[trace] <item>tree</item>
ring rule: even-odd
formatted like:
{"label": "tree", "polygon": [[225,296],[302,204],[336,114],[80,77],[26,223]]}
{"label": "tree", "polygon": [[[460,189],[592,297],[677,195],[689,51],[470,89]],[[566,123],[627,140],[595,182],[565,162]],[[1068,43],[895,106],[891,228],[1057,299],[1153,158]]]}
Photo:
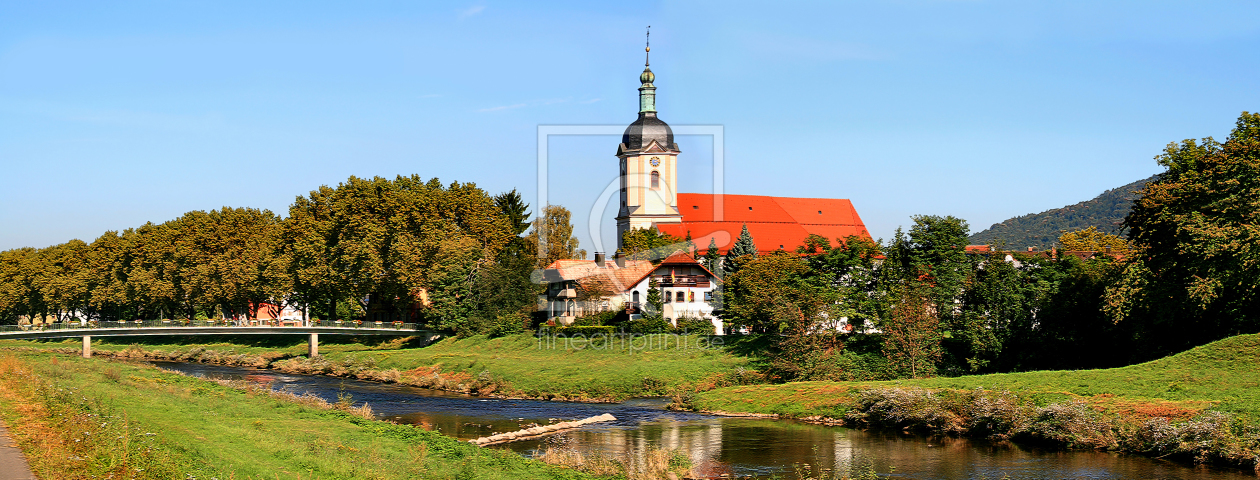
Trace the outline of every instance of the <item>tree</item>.
{"label": "tree", "polygon": [[85,262],[89,246],[81,240],[73,240],[67,243],[53,246],[40,250],[42,269],[37,278],[36,284],[40,290],[40,295],[46,304],[51,314],[55,315],[58,321],[68,321],[76,314],[86,314],[88,309],[91,296],[90,278],[87,274]]}
{"label": "tree", "polygon": [[586,251],[579,248],[579,241],[573,234],[573,226],[571,222],[571,211],[559,205],[547,205],[544,209],[544,215],[540,218],[536,218],[532,224],[532,228],[526,238],[537,254],[537,268],[544,268],[559,259],[582,259],[586,257]]}
{"label": "tree", "polygon": [[917,282],[910,282],[893,288],[889,295],[894,301],[887,320],[882,324],[884,335],[883,348],[884,354],[892,366],[911,378],[920,378],[932,376],[936,373],[936,364],[942,357],[941,338],[937,309],[926,291],[926,287]]}
{"label": "tree", "polygon": [[958,369],[972,373],[1005,369],[1015,362],[1006,348],[1017,335],[1031,335],[1035,315],[1042,299],[1047,296],[1041,290],[1044,284],[1036,281],[1034,272],[1047,271],[1053,267],[1040,265],[1037,258],[1020,258],[1025,268],[1016,267],[1014,262],[1005,262],[1002,257],[990,257],[976,272],[960,299],[959,314],[956,328],[952,331],[951,356],[956,360]]}
{"label": "tree", "polygon": [[747,261],[740,270],[727,276],[725,280],[726,308],[722,316],[736,324],[748,325],[753,331],[764,333],[781,333],[798,319],[781,316],[785,308],[801,310],[803,317],[810,320],[823,311],[817,302],[823,297],[823,284],[819,282],[805,261],[799,257],[782,252],[772,254]]}
{"label": "tree", "polygon": [[705,254],[704,254],[702,262],[707,269],[715,274],[721,274],[722,272],[720,266],[721,258],[719,250],[716,244],[716,239],[711,237],[709,245]]}
{"label": "tree", "polygon": [[292,270],[298,273],[295,286],[304,296],[323,295],[332,313],[338,311],[337,301],[353,301],[370,317],[383,320],[411,320],[403,316],[414,308],[420,320],[435,329],[453,331],[465,324],[476,302],[468,302],[478,270],[494,262],[494,258],[512,236],[510,227],[491,197],[474,184],[453,182],[445,187],[437,178],[425,182],[415,175],[408,177],[361,179],[354,176],[334,189],[324,187],[297,201],[291,211],[293,222],[284,235],[300,243],[293,246]]}
{"label": "tree", "polygon": [[685,240],[674,236],[662,233],[654,227],[639,229],[632,229],[623,233],[622,244],[622,253],[632,259],[659,261],[679,252],[688,252]]}
{"label": "tree", "polygon": [[1254,241],[1260,220],[1260,144],[1260,113],[1242,113],[1228,139],[1222,144],[1209,137],[1199,142],[1188,140],[1168,145],[1157,161],[1168,169],[1155,181],[1147,185],[1123,223],[1136,247],[1117,283],[1107,290],[1106,310],[1116,322],[1141,322],[1140,330],[1147,333],[1140,348],[1147,356],[1156,357],[1227,336],[1260,331],[1260,261],[1260,242]]}
{"label": "tree", "polygon": [[735,273],[741,268],[742,264],[756,258],[757,254],[757,249],[752,237],[747,228],[745,223],[742,228],[741,233],[736,242],[731,246],[723,263],[724,274],[729,275]]}
{"label": "tree", "polygon": [[700,260],[700,257],[697,247],[693,241],[692,236],[690,230],[688,230],[685,237],[684,244],[684,251],[694,259]]}
{"label": "tree", "polygon": [[478,271],[474,287],[475,309],[477,315],[484,320],[485,333],[504,331],[507,326],[502,323],[512,322],[533,309],[539,286],[531,281],[531,274],[534,270],[536,259],[536,250],[531,250],[529,242],[518,235],[530,227],[530,223],[523,221],[528,218],[528,205],[522,202],[520,196],[514,191],[495,196],[496,204],[510,225],[515,225],[516,233],[499,253],[494,262]]}
{"label": "tree", "polygon": [[512,231],[512,234],[518,236],[528,230],[531,224],[528,219],[532,213],[528,211],[529,205],[524,203],[520,194],[514,188],[512,191],[499,194],[494,197],[494,201],[497,206],[505,217]]}
{"label": "tree", "polygon": [[38,250],[27,247],[0,252],[0,317],[5,323],[12,324],[17,323],[19,317],[32,317],[45,314],[47,308],[38,285],[38,277],[44,268],[40,260]]}
{"label": "tree", "polygon": [[648,289],[645,300],[646,305],[645,314],[651,316],[659,316],[663,315],[663,308],[664,304],[662,295],[658,280],[654,277],[650,277],[649,282]]}
{"label": "tree", "polygon": [[1064,251],[1078,251],[1109,252],[1121,254],[1127,253],[1129,249],[1129,243],[1122,238],[1099,231],[1096,227],[1092,226],[1085,229],[1064,233],[1058,239],[1058,243]]}
{"label": "tree", "polygon": [[815,272],[831,285],[847,312],[847,322],[857,328],[863,328],[867,323],[876,324],[880,316],[883,294],[876,260],[881,254],[881,248],[874,240],[861,236],[849,236],[838,240],[838,245],[834,248],[825,237],[811,234],[797,250]]}

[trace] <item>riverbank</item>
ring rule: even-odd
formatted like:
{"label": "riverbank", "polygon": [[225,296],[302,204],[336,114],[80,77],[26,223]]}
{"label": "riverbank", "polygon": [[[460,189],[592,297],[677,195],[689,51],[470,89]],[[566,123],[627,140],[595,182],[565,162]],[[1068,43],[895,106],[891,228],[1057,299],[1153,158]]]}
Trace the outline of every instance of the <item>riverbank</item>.
{"label": "riverbank", "polygon": [[[269,368],[288,373],[315,374],[355,378],[494,397],[597,402],[619,402],[631,397],[676,396],[727,386],[761,382],[760,376],[747,367],[750,361],[709,343],[708,337],[661,334],[600,342],[526,335],[489,338],[482,336],[444,339],[428,346],[419,346],[404,338],[375,343],[338,343],[322,337],[320,358],[306,358],[306,342],[280,338],[266,339],[232,338],[230,342],[211,343],[204,337],[178,337],[143,339],[94,339],[94,355],[146,360],[187,361],[224,365]],[[0,346],[77,352],[77,341],[46,341],[10,340],[0,342]]]}
{"label": "riverbank", "polygon": [[925,433],[1012,440],[1068,448],[1102,449],[1249,468],[1260,466],[1260,350],[1260,335],[1240,335],[1147,363],[1114,369],[1034,372],[878,382],[807,382],[729,387],[700,392],[676,402],[675,408],[723,414],[759,414],[856,427],[892,428]]}
{"label": "riverbank", "polygon": [[159,370],[153,367],[98,359],[69,358],[50,352],[27,352],[0,356],[0,411],[40,478],[202,478],[273,479],[355,478],[398,479],[410,478],[561,479],[592,478],[585,474],[527,459],[511,452],[480,448],[421,428],[366,419],[347,412]]}

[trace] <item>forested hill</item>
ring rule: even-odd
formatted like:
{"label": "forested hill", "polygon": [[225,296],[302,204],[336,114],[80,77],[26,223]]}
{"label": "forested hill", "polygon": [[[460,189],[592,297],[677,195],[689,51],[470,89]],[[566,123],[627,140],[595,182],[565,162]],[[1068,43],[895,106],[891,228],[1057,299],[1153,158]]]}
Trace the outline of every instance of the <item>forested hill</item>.
{"label": "forested hill", "polygon": [[1032,246],[1040,250],[1049,249],[1063,232],[1082,229],[1093,226],[1106,233],[1119,234],[1120,224],[1131,209],[1133,200],[1137,198],[1137,191],[1157,177],[1153,176],[1105,192],[1091,200],[1039,213],[1015,217],[994,225],[969,237],[969,243],[975,245],[991,244],[1013,249],[1021,249]]}

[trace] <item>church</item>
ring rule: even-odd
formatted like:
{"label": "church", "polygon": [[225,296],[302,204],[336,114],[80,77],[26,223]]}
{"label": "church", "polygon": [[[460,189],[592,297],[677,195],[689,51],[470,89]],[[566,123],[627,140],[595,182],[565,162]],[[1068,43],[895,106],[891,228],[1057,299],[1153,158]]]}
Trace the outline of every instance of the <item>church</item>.
{"label": "church", "polygon": [[[679,193],[677,189],[679,149],[670,126],[659,118],[655,106],[656,89],[649,61],[640,77],[638,118],[626,128],[615,154],[619,160],[620,204],[616,219],[619,254],[626,231],[651,228],[682,239],[690,235],[702,253],[712,242],[724,256],[734,244],[744,227],[748,229],[760,254],[781,250],[794,251],[811,233],[833,240],[852,236],[871,237],[849,199],[800,198],[723,194]],[[579,317],[613,309],[637,310],[645,299],[650,282],[655,279],[665,304],[663,315],[673,323],[685,316],[710,320],[719,334],[723,331],[721,319],[715,318],[711,298],[722,280],[686,253],[651,262],[625,259],[618,254],[609,262],[602,253],[596,253],[594,260],[557,260],[543,271],[549,288],[539,299],[550,323],[567,326]],[[598,295],[578,295],[584,287]]]}
{"label": "church", "polygon": [[645,63],[645,68],[640,77],[638,118],[628,126],[617,149],[620,172],[620,209],[616,218],[619,250],[625,233],[634,229],[655,228],[664,233],[684,239],[689,233],[697,247],[703,250],[713,241],[724,256],[746,225],[760,253],[767,253],[781,249],[792,251],[810,234],[817,234],[832,240],[852,236],[870,237],[851,201],[844,199],[797,198],[749,195],[678,193],[676,187],[680,151],[671,128],[659,118],[655,106],[656,89],[649,61]]}

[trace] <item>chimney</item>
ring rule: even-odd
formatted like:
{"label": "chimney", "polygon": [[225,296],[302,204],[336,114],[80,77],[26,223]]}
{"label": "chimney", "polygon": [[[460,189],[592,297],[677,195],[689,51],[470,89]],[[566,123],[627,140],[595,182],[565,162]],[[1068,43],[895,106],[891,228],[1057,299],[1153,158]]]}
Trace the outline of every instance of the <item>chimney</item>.
{"label": "chimney", "polygon": [[605,267],[605,252],[594,252],[594,262],[597,268],[601,268]]}
{"label": "chimney", "polygon": [[625,260],[623,254],[621,250],[617,250],[614,254],[614,261],[616,266],[620,268],[625,268]]}

